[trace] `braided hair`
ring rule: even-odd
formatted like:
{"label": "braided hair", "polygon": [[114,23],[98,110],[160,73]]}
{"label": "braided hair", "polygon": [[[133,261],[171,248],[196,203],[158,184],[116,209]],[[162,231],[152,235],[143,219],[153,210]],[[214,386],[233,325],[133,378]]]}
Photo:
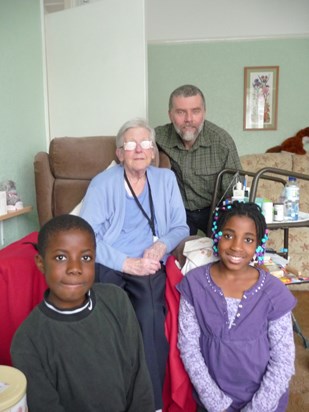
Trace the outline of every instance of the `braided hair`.
{"label": "braided hair", "polygon": [[213,215],[212,235],[214,256],[218,256],[218,243],[222,236],[222,230],[228,220],[234,216],[245,216],[252,219],[254,221],[257,233],[258,245],[256,249],[256,253],[258,264],[263,264],[266,243],[268,239],[268,231],[265,219],[260,206],[253,202],[243,203],[245,202],[234,201],[233,203],[216,208]]}

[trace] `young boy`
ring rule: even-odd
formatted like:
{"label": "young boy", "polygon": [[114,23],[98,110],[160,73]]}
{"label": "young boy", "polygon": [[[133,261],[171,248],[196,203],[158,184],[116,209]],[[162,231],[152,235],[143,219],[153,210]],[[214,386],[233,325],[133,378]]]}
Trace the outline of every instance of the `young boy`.
{"label": "young boy", "polygon": [[43,300],[31,313],[18,329],[13,339],[11,353],[14,366],[24,372],[27,378],[27,396],[29,411],[34,412],[118,412],[122,411],[139,412],[154,412],[152,388],[144,356],[144,351],[139,326],[133,309],[126,293],[116,286],[107,284],[93,284],[95,272],[95,236],[92,228],[83,218],[71,215],[61,215],[44,224],[39,233],[37,249],[36,264],[45,276],[48,287]]}

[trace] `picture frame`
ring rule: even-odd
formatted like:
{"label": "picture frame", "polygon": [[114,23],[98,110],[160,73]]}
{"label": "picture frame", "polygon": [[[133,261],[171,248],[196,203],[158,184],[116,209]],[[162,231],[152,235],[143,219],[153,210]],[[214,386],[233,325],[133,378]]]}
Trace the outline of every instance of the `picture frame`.
{"label": "picture frame", "polygon": [[259,66],[257,67],[244,67],[244,123],[243,127],[245,131],[253,130],[277,130],[278,104],[279,66]]}

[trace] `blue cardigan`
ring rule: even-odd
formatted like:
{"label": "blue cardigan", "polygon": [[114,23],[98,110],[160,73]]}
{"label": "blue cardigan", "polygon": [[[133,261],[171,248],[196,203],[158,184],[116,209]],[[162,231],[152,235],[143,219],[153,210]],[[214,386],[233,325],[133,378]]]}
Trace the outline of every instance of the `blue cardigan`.
{"label": "blue cardigan", "polygon": [[[89,222],[93,228],[96,236],[97,246],[97,252],[96,261],[115,270],[122,271],[123,264],[127,256],[123,253],[112,246],[120,235],[124,223],[125,211],[125,201],[126,195],[124,183],[124,170],[122,165],[117,165],[102,172],[93,178],[89,186],[82,205],[80,216]],[[147,175],[153,195],[153,200],[156,220],[155,221],[156,233],[158,237],[167,247],[167,253],[170,253],[185,237],[189,235],[189,231],[186,221],[186,215],[182,199],[174,173],[168,169],[166,169],[149,166],[147,170]]]}

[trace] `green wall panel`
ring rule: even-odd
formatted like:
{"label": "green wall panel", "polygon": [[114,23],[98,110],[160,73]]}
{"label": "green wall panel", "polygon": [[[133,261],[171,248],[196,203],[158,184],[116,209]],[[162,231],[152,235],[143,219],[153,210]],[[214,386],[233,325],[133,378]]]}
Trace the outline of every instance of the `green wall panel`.
{"label": "green wall panel", "polygon": [[[252,153],[262,153],[268,148],[281,143],[284,139],[293,135],[299,130],[309,125],[309,38],[295,38],[289,39],[204,42],[190,43],[152,44],[148,45],[149,95],[149,119],[152,127],[169,122],[167,111],[170,92],[180,85],[188,83],[196,85],[201,88],[205,95],[207,107],[206,118],[227,130],[234,138],[240,155]],[[243,131],[243,106],[244,66],[279,66],[278,130],[258,131]]]}
{"label": "green wall panel", "polygon": [[43,85],[41,12],[39,0],[0,0],[0,51],[1,55],[0,64],[0,137],[1,141],[0,160],[0,181],[11,180],[16,182],[17,189],[25,205],[33,205],[32,213],[3,222],[4,232],[4,240],[6,245],[24,236],[30,232],[38,229],[38,224],[35,206],[35,198],[33,164],[33,159],[36,152],[45,148],[44,100]]}

